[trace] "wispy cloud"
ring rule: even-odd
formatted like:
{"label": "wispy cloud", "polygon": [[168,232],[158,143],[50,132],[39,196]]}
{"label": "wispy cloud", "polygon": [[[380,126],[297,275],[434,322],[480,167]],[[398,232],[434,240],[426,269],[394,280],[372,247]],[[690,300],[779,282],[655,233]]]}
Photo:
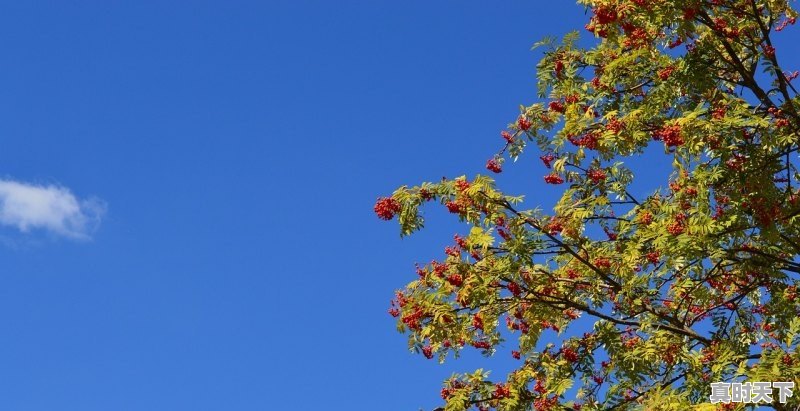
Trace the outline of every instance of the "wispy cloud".
{"label": "wispy cloud", "polygon": [[6,179],[0,179],[0,225],[12,227],[24,233],[36,230],[42,230],[65,237],[76,239],[88,239],[99,223],[106,209],[105,204],[100,200],[91,198],[82,200],[77,198],[68,188],[52,185],[39,185],[24,183]]}

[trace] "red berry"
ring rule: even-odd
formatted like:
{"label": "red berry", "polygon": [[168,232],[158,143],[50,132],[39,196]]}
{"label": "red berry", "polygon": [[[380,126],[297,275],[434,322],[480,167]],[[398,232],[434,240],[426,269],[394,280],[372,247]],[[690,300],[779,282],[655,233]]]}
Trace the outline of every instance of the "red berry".
{"label": "red berry", "polygon": [[513,350],[511,353],[512,357],[515,359],[519,360],[521,357],[521,355],[519,351]]}
{"label": "red berry", "polygon": [[562,75],[564,68],[564,62],[560,60],[555,61],[554,69],[556,77],[560,78]]}
{"label": "red berry", "polygon": [[473,318],[472,323],[473,327],[477,329],[481,330],[485,329],[483,328],[484,326],[483,321],[479,314],[476,314]]}
{"label": "red berry", "polygon": [[517,124],[520,130],[527,131],[531,128],[532,124],[528,119],[521,115],[518,119]]}
{"label": "red berry", "polygon": [[374,207],[374,211],[380,219],[387,220],[391,220],[396,214],[400,212],[401,208],[400,203],[396,200],[392,198],[388,197],[382,197],[384,198],[379,198]]}
{"label": "red berry", "polygon": [[568,347],[567,347],[562,350],[562,355],[568,362],[573,363],[577,361],[578,359],[578,354],[572,349]]}
{"label": "red berry", "polygon": [[515,282],[512,281],[507,284],[507,289],[516,297],[517,297],[522,294],[522,290],[520,286]]}
{"label": "red berry", "polygon": [[598,184],[604,181],[606,181],[605,180],[607,176],[604,170],[600,169],[592,169],[587,172],[587,176],[591,179],[594,184]]}
{"label": "red berry", "polygon": [[503,384],[499,383],[495,385],[494,397],[499,399],[509,397],[510,395],[510,389],[506,386]]}
{"label": "red berry", "polygon": [[663,141],[669,147],[680,146],[684,144],[684,141],[681,136],[681,129],[679,125],[672,125],[670,126],[665,126],[653,134],[653,139],[659,141]]}
{"label": "red berry", "polygon": [[463,283],[463,278],[460,274],[456,273],[453,273],[447,277],[447,281],[452,285],[457,287],[462,285]]}
{"label": "red berry", "polygon": [[501,173],[502,169],[499,163],[494,159],[491,159],[487,161],[486,166],[487,169],[495,173]]}
{"label": "red berry", "polygon": [[481,349],[487,349],[491,348],[491,344],[487,341],[473,341],[472,343],[473,347]]}
{"label": "red berry", "polygon": [[433,356],[432,348],[430,345],[426,345],[426,346],[422,348],[422,352],[424,356],[428,359],[431,359]]}
{"label": "red berry", "polygon": [[674,221],[667,226],[667,230],[671,235],[676,236],[682,234],[684,231],[684,227],[682,223],[678,221]]}
{"label": "red berry", "polygon": [[549,184],[561,184],[565,181],[562,177],[557,174],[551,174],[544,177],[545,182]]}
{"label": "red berry", "polygon": [[672,65],[661,70],[659,70],[657,74],[659,78],[663,81],[665,81],[671,76],[675,69]]}
{"label": "red berry", "polygon": [[618,17],[617,12],[614,8],[608,7],[604,7],[600,6],[594,10],[595,18],[598,23],[602,25],[611,23],[617,20]]}
{"label": "red berry", "polygon": [[463,180],[457,180],[455,183],[455,187],[460,191],[464,191],[470,187],[470,183],[468,181],[461,179]]}
{"label": "red berry", "polygon": [[596,267],[601,268],[609,268],[611,267],[611,263],[609,259],[604,257],[599,257],[594,259],[593,263]]}
{"label": "red berry", "polygon": [[552,161],[556,158],[554,154],[550,153],[546,154],[548,155],[540,156],[540,158],[544,164],[547,168],[551,168]]}
{"label": "red berry", "polygon": [[456,202],[452,201],[449,202],[445,204],[449,212],[456,214],[460,214],[464,212],[464,207]]}
{"label": "red berry", "polygon": [[564,113],[565,111],[565,106],[559,101],[551,101],[548,106],[549,110],[552,111],[560,113]]}

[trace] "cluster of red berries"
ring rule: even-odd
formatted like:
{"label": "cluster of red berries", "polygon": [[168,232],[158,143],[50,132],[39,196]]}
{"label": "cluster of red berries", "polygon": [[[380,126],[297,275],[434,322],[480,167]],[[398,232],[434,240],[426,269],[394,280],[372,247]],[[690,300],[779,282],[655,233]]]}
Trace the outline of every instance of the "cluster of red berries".
{"label": "cluster of red berries", "polygon": [[545,182],[549,184],[560,184],[564,183],[564,178],[559,175],[555,173],[553,173],[544,177]]}
{"label": "cluster of red berries", "polygon": [[720,17],[714,19],[714,28],[725,36],[729,38],[737,38],[740,34],[740,29],[737,27],[733,27],[729,26],[727,21]]}
{"label": "cluster of red berries", "polygon": [[414,330],[419,330],[421,327],[421,320],[427,316],[425,314],[421,307],[416,307],[414,311],[403,316],[401,320],[409,329]]}
{"label": "cluster of red berries", "polygon": [[548,109],[551,111],[559,113],[564,113],[565,111],[565,107],[563,103],[559,101],[551,101],[548,105]]}
{"label": "cluster of red berries", "polygon": [[591,180],[593,184],[598,184],[602,182],[604,182],[607,177],[607,175],[605,171],[601,169],[597,168],[593,168],[593,169],[588,170],[587,175]]}
{"label": "cluster of red berries", "polygon": [[650,37],[648,32],[644,28],[638,27],[624,27],[627,36],[622,44],[626,47],[631,47],[640,48],[646,46],[650,41]]}
{"label": "cluster of red berries", "polygon": [[638,215],[638,221],[643,225],[648,225],[652,223],[653,221],[653,215],[648,211],[644,211]]}
{"label": "cluster of red berries", "polygon": [[678,125],[673,125],[669,126],[665,126],[653,134],[653,139],[657,141],[662,141],[669,147],[673,147],[680,146],[684,144],[684,140],[681,136],[681,127]]}
{"label": "cluster of red berries", "polygon": [[578,358],[578,355],[576,351],[569,347],[566,347],[562,349],[561,354],[564,359],[571,363],[577,362]]}
{"label": "cluster of red berries", "polygon": [[672,235],[675,236],[679,235],[683,233],[685,229],[683,222],[679,221],[672,221],[667,227],[667,232]]}
{"label": "cluster of red berries", "polygon": [[452,273],[446,279],[448,283],[456,287],[462,286],[463,282],[463,278],[461,274],[457,273]]}
{"label": "cluster of red berries", "polygon": [[551,168],[552,163],[556,158],[555,154],[549,153],[548,154],[541,156],[540,157],[541,160],[548,169]]}
{"label": "cluster of red berries", "polygon": [[487,169],[495,173],[501,173],[502,171],[501,165],[495,159],[491,159],[487,161],[486,166]]}
{"label": "cluster of red berries", "polygon": [[558,396],[551,396],[549,397],[545,397],[539,398],[534,400],[533,405],[535,410],[540,411],[552,411],[558,404]]}
{"label": "cluster of red berries", "polygon": [[396,200],[392,198],[388,197],[383,197],[378,199],[374,207],[374,211],[380,219],[385,220],[391,220],[396,214],[400,212],[401,208],[400,203]]}
{"label": "cluster of red berries", "polygon": [[624,122],[616,118],[611,118],[605,126],[605,129],[614,133],[618,133],[623,129],[625,125]]}
{"label": "cluster of red berries", "polygon": [[501,383],[497,383],[495,386],[494,397],[498,399],[506,398],[510,396],[510,389],[505,385]]}
{"label": "cluster of red berries", "polygon": [[560,327],[556,324],[550,322],[546,320],[542,320],[540,323],[543,329],[551,329],[556,332],[560,332]]}
{"label": "cluster of red berries", "polygon": [[651,251],[646,254],[646,258],[650,263],[654,264],[654,265],[659,263],[660,261],[660,253],[657,251]]}
{"label": "cluster of red berries", "polygon": [[765,56],[766,56],[771,59],[775,57],[775,48],[772,46],[766,44],[762,46]]}
{"label": "cluster of red berries", "polygon": [[518,297],[522,294],[522,289],[518,283],[511,281],[507,284],[506,288],[511,292],[513,296]]}
{"label": "cluster of red berries", "polygon": [[557,78],[561,78],[564,68],[564,62],[561,60],[557,60],[554,65],[554,71]]}
{"label": "cluster of red berries", "polygon": [[449,265],[445,263],[443,264],[436,261],[432,261],[431,263],[432,269],[434,275],[440,278],[444,277],[444,273],[448,270],[449,266]]}
{"label": "cluster of red berries", "polygon": [[609,24],[614,22],[618,19],[618,15],[616,9],[611,7],[600,6],[593,10],[594,14],[594,18],[597,23],[603,25]]}
{"label": "cluster of red berries", "polygon": [[729,169],[737,171],[742,171],[747,159],[745,156],[739,153],[734,153],[732,158],[726,160],[725,164]]}
{"label": "cluster of red berries", "polygon": [[580,137],[570,136],[568,138],[569,141],[576,146],[580,147],[584,147],[588,149],[592,150],[596,149],[598,145],[599,137],[596,133],[590,132]]}
{"label": "cluster of red berries", "polygon": [[526,321],[522,320],[518,322],[510,318],[512,317],[506,317],[506,324],[509,329],[514,330],[520,330],[523,334],[527,334],[529,330],[529,325]]}
{"label": "cluster of red berries", "polygon": [[675,67],[673,66],[669,66],[663,69],[662,69],[657,72],[657,76],[663,81],[666,81],[671,76],[675,69]]}
{"label": "cluster of red berries", "polygon": [[574,309],[570,308],[570,309],[563,310],[562,313],[563,314],[565,318],[572,320],[577,319],[580,315],[578,311]]}
{"label": "cluster of red berries", "polygon": [[513,350],[511,352],[512,358],[519,360],[521,357],[521,353],[519,351]]}
{"label": "cluster of red berries", "polygon": [[429,345],[427,345],[422,348],[422,352],[424,356],[428,359],[431,359],[433,356],[433,351],[431,346]]}
{"label": "cluster of red berries", "polygon": [[599,76],[594,76],[590,82],[591,86],[597,91],[601,91],[605,89],[608,89],[609,87],[602,83],[602,82]]}
{"label": "cluster of red berries", "polygon": [[501,137],[508,143],[512,143],[514,142],[514,138],[510,133],[506,131],[502,131],[501,133]]}
{"label": "cluster of red berries", "polygon": [[606,269],[611,267],[611,263],[609,259],[604,257],[598,257],[593,260],[593,264],[598,268],[606,268]]}
{"label": "cluster of red berries", "polygon": [[520,130],[527,131],[531,128],[532,124],[528,119],[523,116],[520,116],[517,121],[517,125]]}
{"label": "cluster of red berries", "polygon": [[472,324],[474,328],[482,331],[484,330],[484,325],[483,320],[480,314],[475,314],[477,315],[474,315],[472,320]]}
{"label": "cluster of red berries", "polygon": [[450,201],[446,203],[446,208],[447,208],[449,212],[456,214],[461,214],[465,212],[465,207],[457,202],[454,201]]}
{"label": "cluster of red berries", "polygon": [[545,231],[546,232],[552,235],[555,235],[561,233],[564,227],[563,226],[562,221],[554,217],[551,220],[548,224],[543,227]]}
{"label": "cluster of red berries", "polygon": [[479,341],[473,341],[471,344],[473,347],[486,350],[491,348],[491,344],[487,341],[481,341],[483,340]]}
{"label": "cluster of red berries", "polygon": [[794,302],[797,298],[798,294],[797,293],[797,287],[795,286],[787,286],[785,292],[785,296],[787,300]]}

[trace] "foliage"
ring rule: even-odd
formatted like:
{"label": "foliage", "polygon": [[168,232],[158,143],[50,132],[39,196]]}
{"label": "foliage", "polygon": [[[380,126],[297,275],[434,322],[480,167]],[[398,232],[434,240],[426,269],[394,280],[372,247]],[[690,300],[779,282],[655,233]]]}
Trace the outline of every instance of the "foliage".
{"label": "foliage", "polygon": [[[502,135],[505,147],[486,164],[490,172],[501,173],[504,162],[540,150],[548,184],[562,184],[563,194],[550,213],[521,208],[522,197],[504,195],[487,175],[402,187],[379,201],[375,211],[384,219],[398,218],[403,236],[423,227],[422,205],[439,202],[470,227],[467,235],[457,236],[442,258],[417,269],[419,277],[397,293],[389,313],[398,318],[398,329],[408,334],[411,349],[441,361],[466,349],[478,349],[488,356],[509,345],[520,365],[503,380],[493,382],[483,370],[449,379],[441,391],[445,411],[472,409],[525,410],[668,410],[707,409],[711,381],[800,381],[798,280],[800,245],[800,196],[796,164],[800,121],[797,92],[790,82],[798,75],[784,72],[771,37],[796,21],[788,0],[681,0],[654,2],[647,0],[579,0],[593,13],[586,27],[595,37],[592,48],[579,48],[577,33],[536,44],[546,49],[537,69],[540,103],[526,107]],[[669,156],[673,169],[664,186],[645,198],[635,198],[628,189],[635,176],[624,160],[640,156]],[[795,395],[788,405],[772,404],[775,409],[795,409],[800,395]],[[577,318],[591,318],[591,329],[578,330]]]}

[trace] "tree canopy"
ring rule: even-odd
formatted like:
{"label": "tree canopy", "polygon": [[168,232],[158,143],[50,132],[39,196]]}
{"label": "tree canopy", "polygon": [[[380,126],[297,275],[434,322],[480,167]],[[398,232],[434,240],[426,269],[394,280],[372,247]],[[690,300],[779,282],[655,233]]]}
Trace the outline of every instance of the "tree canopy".
{"label": "tree canopy", "polygon": [[[480,370],[448,379],[441,390],[443,410],[629,410],[744,409],[745,404],[710,405],[710,383],[720,381],[800,381],[798,277],[800,270],[800,175],[797,168],[800,122],[797,91],[791,82],[799,75],[782,67],[772,38],[795,23],[796,14],[787,0],[579,0],[592,13],[585,28],[593,39],[590,47],[581,47],[578,32],[536,43],[544,52],[537,68],[539,102],[526,107],[501,135],[502,149],[485,164],[490,173],[500,173],[508,160],[540,155],[543,182],[563,188],[560,199],[546,210],[525,208],[522,196],[503,193],[487,174],[405,186],[378,200],[374,208],[380,219],[398,219],[403,236],[423,228],[422,208],[440,204],[469,226],[437,260],[417,268],[418,277],[396,294],[389,310],[414,351],[441,361],[473,348],[488,356],[502,353],[518,360],[517,368],[501,379]],[[637,197],[629,190],[636,173],[625,161],[640,156],[667,156],[673,167],[646,197]],[[762,404],[781,410],[797,408],[800,394],[783,403]]]}

